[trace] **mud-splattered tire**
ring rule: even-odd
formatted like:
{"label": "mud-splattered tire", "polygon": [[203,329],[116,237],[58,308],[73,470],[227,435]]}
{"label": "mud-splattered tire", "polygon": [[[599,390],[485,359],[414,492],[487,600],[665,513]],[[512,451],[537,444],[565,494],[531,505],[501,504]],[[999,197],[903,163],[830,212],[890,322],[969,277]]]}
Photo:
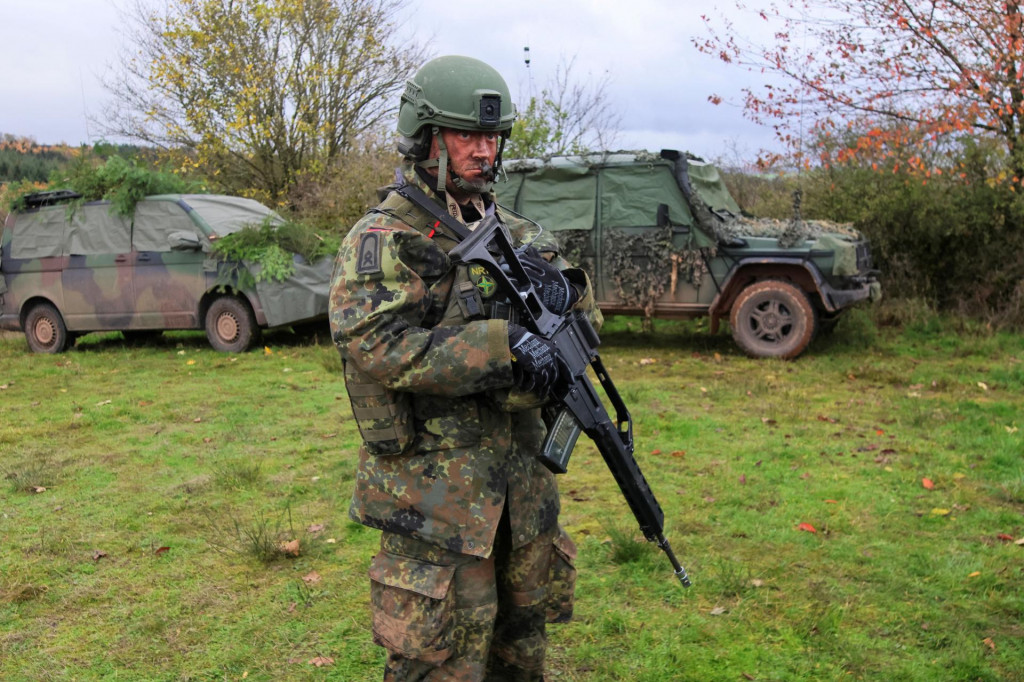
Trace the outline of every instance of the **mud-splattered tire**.
{"label": "mud-splattered tire", "polygon": [[770,280],[755,283],[742,290],[731,308],[730,322],[734,340],[743,351],[754,357],[771,357],[789,359],[799,356],[807,347],[815,336],[817,321],[816,313],[806,294],[798,287],[790,283],[776,280]]}
{"label": "mud-splattered tire", "polygon": [[25,319],[24,330],[29,347],[34,353],[59,353],[65,351],[71,340],[61,315],[53,305],[46,303],[40,303],[33,306],[28,312]]}
{"label": "mud-splattered tire", "polygon": [[207,311],[205,318],[205,329],[208,340],[214,349],[223,352],[243,352],[249,349],[259,337],[259,331],[251,308],[240,299],[230,296],[222,296],[213,301]]}

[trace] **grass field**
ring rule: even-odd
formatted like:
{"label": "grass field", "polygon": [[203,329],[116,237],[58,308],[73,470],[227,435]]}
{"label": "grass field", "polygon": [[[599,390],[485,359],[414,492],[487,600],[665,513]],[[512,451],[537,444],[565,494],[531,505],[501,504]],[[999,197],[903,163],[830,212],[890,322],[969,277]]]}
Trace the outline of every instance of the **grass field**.
{"label": "grass field", "polygon": [[[612,319],[603,336],[602,357],[634,416],[638,459],[666,513],[667,534],[694,582],[683,591],[662,554],[641,537],[594,447],[581,441],[562,483],[564,522],[580,548],[576,619],[550,629],[549,680],[1022,680],[1024,671],[1024,343],[1019,336],[949,331],[938,318],[877,330],[865,312],[857,312],[797,362],[754,361],[741,356],[726,335],[709,337],[689,326],[660,323],[655,334],[639,334],[637,320]],[[85,336],[72,351],[58,356],[30,355],[21,336],[0,337],[0,680],[379,680],[383,652],[370,643],[366,568],[378,535],[346,520],[358,441],[332,347],[294,344],[288,334],[268,337],[266,348],[235,356],[212,352],[201,334],[171,334],[147,346],[128,347],[114,334]]]}

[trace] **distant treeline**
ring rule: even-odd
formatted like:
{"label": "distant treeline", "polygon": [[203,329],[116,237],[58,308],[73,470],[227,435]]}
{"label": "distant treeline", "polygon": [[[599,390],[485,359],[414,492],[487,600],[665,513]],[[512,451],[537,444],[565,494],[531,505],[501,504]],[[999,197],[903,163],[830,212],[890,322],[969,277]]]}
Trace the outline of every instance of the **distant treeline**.
{"label": "distant treeline", "polygon": [[25,181],[30,182],[45,183],[51,179],[53,172],[66,166],[76,154],[85,149],[104,156],[117,155],[130,158],[139,154],[142,148],[132,145],[118,145],[107,143],[98,143],[94,148],[86,147],[77,148],[66,145],[41,145],[30,139],[5,133],[0,135],[0,183],[7,184]]}

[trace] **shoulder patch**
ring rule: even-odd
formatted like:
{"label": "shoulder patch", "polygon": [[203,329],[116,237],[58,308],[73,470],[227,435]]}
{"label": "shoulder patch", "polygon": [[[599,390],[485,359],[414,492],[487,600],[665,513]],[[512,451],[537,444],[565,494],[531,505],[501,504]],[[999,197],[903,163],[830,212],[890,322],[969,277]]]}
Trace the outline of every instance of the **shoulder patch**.
{"label": "shoulder patch", "polygon": [[356,274],[364,275],[375,274],[381,272],[383,241],[380,231],[368,231],[360,236],[357,254]]}

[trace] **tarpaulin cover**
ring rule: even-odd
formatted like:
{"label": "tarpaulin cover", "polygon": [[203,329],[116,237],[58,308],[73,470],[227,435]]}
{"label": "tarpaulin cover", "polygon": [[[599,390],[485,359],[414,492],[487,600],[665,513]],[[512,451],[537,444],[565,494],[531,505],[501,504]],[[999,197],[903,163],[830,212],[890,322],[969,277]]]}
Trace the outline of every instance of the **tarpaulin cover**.
{"label": "tarpaulin cover", "polygon": [[[293,259],[295,273],[284,281],[259,281],[256,285],[257,294],[269,325],[274,326],[304,321],[316,317],[327,316],[329,284],[334,262],[333,258],[327,257],[321,259],[314,264],[307,263],[301,256],[295,255]],[[251,273],[256,276],[261,268],[258,264],[246,263]]]}
{"label": "tarpaulin cover", "polygon": [[529,218],[538,222],[550,231],[570,230],[592,230],[595,222],[596,206],[597,178],[585,165],[545,165],[525,177],[514,208]]}
{"label": "tarpaulin cover", "polygon": [[184,206],[173,198],[162,199],[148,199],[141,201],[136,205],[133,229],[133,244],[137,251],[166,252],[171,250],[169,235],[175,232],[187,232],[192,234],[201,235],[200,229],[186,211]]}
{"label": "tarpaulin cover", "polygon": [[61,206],[48,209],[29,211],[17,214],[11,239],[11,257],[18,259],[34,259],[64,256],[64,235],[66,227],[66,207]]}
{"label": "tarpaulin cover", "polygon": [[676,225],[692,225],[694,220],[675,178],[672,163],[656,157],[647,157],[638,163],[635,154],[610,154],[579,157],[556,157],[547,161],[535,160],[512,161],[507,166],[508,181],[497,185],[498,198],[509,204],[515,196],[515,209],[553,231],[594,229],[599,207],[602,227],[651,227],[657,225],[658,206],[665,203],[669,209],[669,219]]}
{"label": "tarpaulin cover", "polygon": [[[126,254],[131,251],[130,234],[130,222],[125,216],[112,214],[109,202],[82,205],[74,210],[69,224],[65,229],[69,231],[68,255],[97,255]],[[66,207],[54,207],[53,212],[66,217]]]}
{"label": "tarpaulin cover", "polygon": [[270,215],[276,223],[284,222],[278,215],[255,200],[245,198],[222,195],[193,195],[181,195],[181,199],[189,206],[194,209],[215,235],[222,236],[239,231],[246,227],[254,227],[260,225]]}
{"label": "tarpaulin cover", "polygon": [[691,184],[700,198],[714,210],[725,210],[737,215],[741,214],[741,209],[728,191],[717,169],[714,165],[690,159],[687,166]]}
{"label": "tarpaulin cover", "polygon": [[601,222],[604,227],[649,227],[657,225],[657,209],[660,204],[667,204],[669,211],[669,218],[674,225],[693,225],[693,218],[675,179],[671,166],[663,164],[630,165],[609,167],[601,170]]}

